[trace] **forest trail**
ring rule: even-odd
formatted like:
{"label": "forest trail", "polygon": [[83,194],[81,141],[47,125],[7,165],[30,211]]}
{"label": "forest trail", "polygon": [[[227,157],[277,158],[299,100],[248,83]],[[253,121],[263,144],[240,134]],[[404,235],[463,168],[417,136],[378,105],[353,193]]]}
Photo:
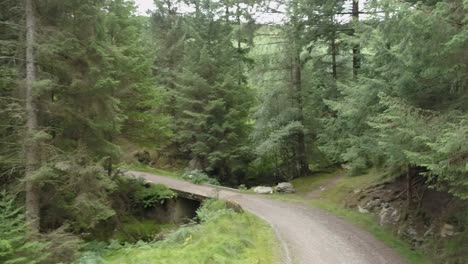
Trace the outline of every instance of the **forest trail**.
{"label": "forest trail", "polygon": [[232,190],[204,185],[196,185],[185,181],[143,172],[130,171],[126,174],[136,177],[140,177],[151,183],[161,183],[172,189],[207,197],[219,198],[236,202],[246,210],[265,220],[272,226],[283,248],[283,264],[386,264],[402,264],[406,262],[391,249],[373,237],[368,233],[337,217],[321,210],[298,203],[292,203],[270,199],[265,196],[246,194]]}
{"label": "forest trail", "polygon": [[335,175],[335,176],[328,180],[324,183],[320,187],[309,192],[305,195],[306,198],[311,199],[316,199],[320,196],[321,192],[325,191],[327,189],[333,185],[340,179],[346,175],[346,171],[343,170]]}

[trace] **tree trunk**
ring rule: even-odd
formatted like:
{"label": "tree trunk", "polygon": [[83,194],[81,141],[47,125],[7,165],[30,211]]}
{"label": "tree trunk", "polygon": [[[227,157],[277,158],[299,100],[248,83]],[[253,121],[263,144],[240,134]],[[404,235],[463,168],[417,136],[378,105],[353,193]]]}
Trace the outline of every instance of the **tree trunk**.
{"label": "tree trunk", "polygon": [[[294,61],[293,70],[293,75],[294,95],[296,99],[296,102],[298,110],[298,115],[297,120],[304,126],[303,102],[302,93],[302,68],[300,58],[298,53]],[[304,130],[302,129],[298,132],[297,139],[297,144],[296,153],[299,176],[304,176],[309,172],[307,156],[306,151]]]}
{"label": "tree trunk", "polygon": [[[291,62],[292,94],[294,105],[295,103],[298,110],[296,120],[304,127],[303,99],[302,88],[302,64],[300,56],[302,49],[301,38],[302,34],[300,27],[300,20],[297,15],[299,11],[298,3],[294,1],[294,5],[292,23],[294,27],[293,44],[294,42],[293,49],[294,47],[293,56]],[[296,146],[294,150],[295,154],[294,156],[296,161],[295,170],[297,172],[297,176],[305,176],[309,171],[305,142],[305,136],[304,131],[302,128],[298,133]]]}
{"label": "tree trunk", "polygon": [[39,188],[32,178],[38,164],[38,147],[37,142],[34,141],[33,136],[37,131],[38,126],[37,121],[37,109],[34,96],[33,85],[36,80],[36,77],[34,55],[36,24],[33,6],[33,0],[26,0],[25,4],[26,26],[26,78],[25,82],[26,88],[25,104],[26,112],[26,130],[27,130],[24,147],[25,164],[26,206],[26,217],[30,230],[35,233],[39,232],[40,216],[39,207],[40,197]]}
{"label": "tree trunk", "polygon": [[333,30],[331,42],[332,61],[332,75],[335,80],[337,79],[337,63],[336,59],[337,55],[336,40],[336,32],[334,28]]}
{"label": "tree trunk", "polygon": [[[358,44],[354,44],[353,47],[353,76],[356,78],[360,70],[361,65],[360,64],[360,45]],[[359,0],[353,0],[352,8],[352,12],[353,22],[355,23],[359,22]],[[355,31],[356,30],[353,30],[353,35]]]}
{"label": "tree trunk", "polygon": [[415,170],[411,165],[407,165],[407,193],[406,210],[407,210],[405,218],[409,218],[408,217],[413,206],[412,205],[413,189],[412,184],[413,186],[413,180],[415,172]]}

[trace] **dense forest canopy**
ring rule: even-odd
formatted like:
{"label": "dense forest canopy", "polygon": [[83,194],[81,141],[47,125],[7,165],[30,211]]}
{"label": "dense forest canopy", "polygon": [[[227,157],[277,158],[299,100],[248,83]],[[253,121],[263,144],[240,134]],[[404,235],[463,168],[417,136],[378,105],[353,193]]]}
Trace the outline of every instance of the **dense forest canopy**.
{"label": "dense forest canopy", "polygon": [[[61,235],[84,233],[115,214],[109,198],[119,189],[115,174],[128,144],[155,152],[159,158],[155,166],[169,166],[202,171],[226,185],[234,186],[267,182],[277,182],[303,176],[316,169],[346,164],[354,175],[373,167],[382,167],[393,177],[423,175],[428,185],[468,200],[468,0],[395,1],[391,0],[288,0],[280,1],[244,0],[154,0],[155,10],[147,17],[137,15],[135,3],[127,0],[77,1],[45,0],[2,0],[0,4],[0,190],[9,190],[0,194],[0,219],[9,219],[17,235],[10,241],[15,249],[4,254],[0,245],[0,262],[24,256],[26,251],[42,250],[33,241],[30,247],[15,246],[27,241],[26,226],[15,224],[27,220],[32,233],[60,230]],[[25,211],[14,209],[13,204],[24,205]]]}

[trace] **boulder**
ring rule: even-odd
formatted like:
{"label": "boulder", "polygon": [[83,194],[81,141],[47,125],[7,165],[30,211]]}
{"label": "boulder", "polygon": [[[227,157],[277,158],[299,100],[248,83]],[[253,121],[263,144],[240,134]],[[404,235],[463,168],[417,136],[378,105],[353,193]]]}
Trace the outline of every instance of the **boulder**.
{"label": "boulder", "polygon": [[294,187],[291,183],[287,182],[283,182],[281,183],[280,183],[276,186],[275,186],[274,190],[279,193],[295,193],[296,191]]}
{"label": "boulder", "polygon": [[273,189],[272,187],[262,186],[256,186],[258,187],[254,187],[253,190],[255,193],[264,194],[271,194],[273,193]]}

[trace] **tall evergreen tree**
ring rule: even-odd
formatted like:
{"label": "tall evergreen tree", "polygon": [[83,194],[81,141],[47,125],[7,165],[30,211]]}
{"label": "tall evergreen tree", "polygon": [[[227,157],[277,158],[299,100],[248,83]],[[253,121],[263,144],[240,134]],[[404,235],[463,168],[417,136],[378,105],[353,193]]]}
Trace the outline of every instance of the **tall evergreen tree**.
{"label": "tall evergreen tree", "polygon": [[36,79],[36,58],[35,54],[36,40],[36,20],[35,7],[32,0],[26,0],[25,5],[26,29],[25,46],[26,44],[26,68],[25,73],[26,77],[25,84],[25,91],[26,126],[27,132],[24,140],[25,166],[26,198],[26,214],[27,220],[33,232],[39,232],[40,216],[40,190],[37,183],[34,179],[34,174],[38,167],[39,163],[39,151],[36,136],[38,129],[37,110],[34,86]]}

